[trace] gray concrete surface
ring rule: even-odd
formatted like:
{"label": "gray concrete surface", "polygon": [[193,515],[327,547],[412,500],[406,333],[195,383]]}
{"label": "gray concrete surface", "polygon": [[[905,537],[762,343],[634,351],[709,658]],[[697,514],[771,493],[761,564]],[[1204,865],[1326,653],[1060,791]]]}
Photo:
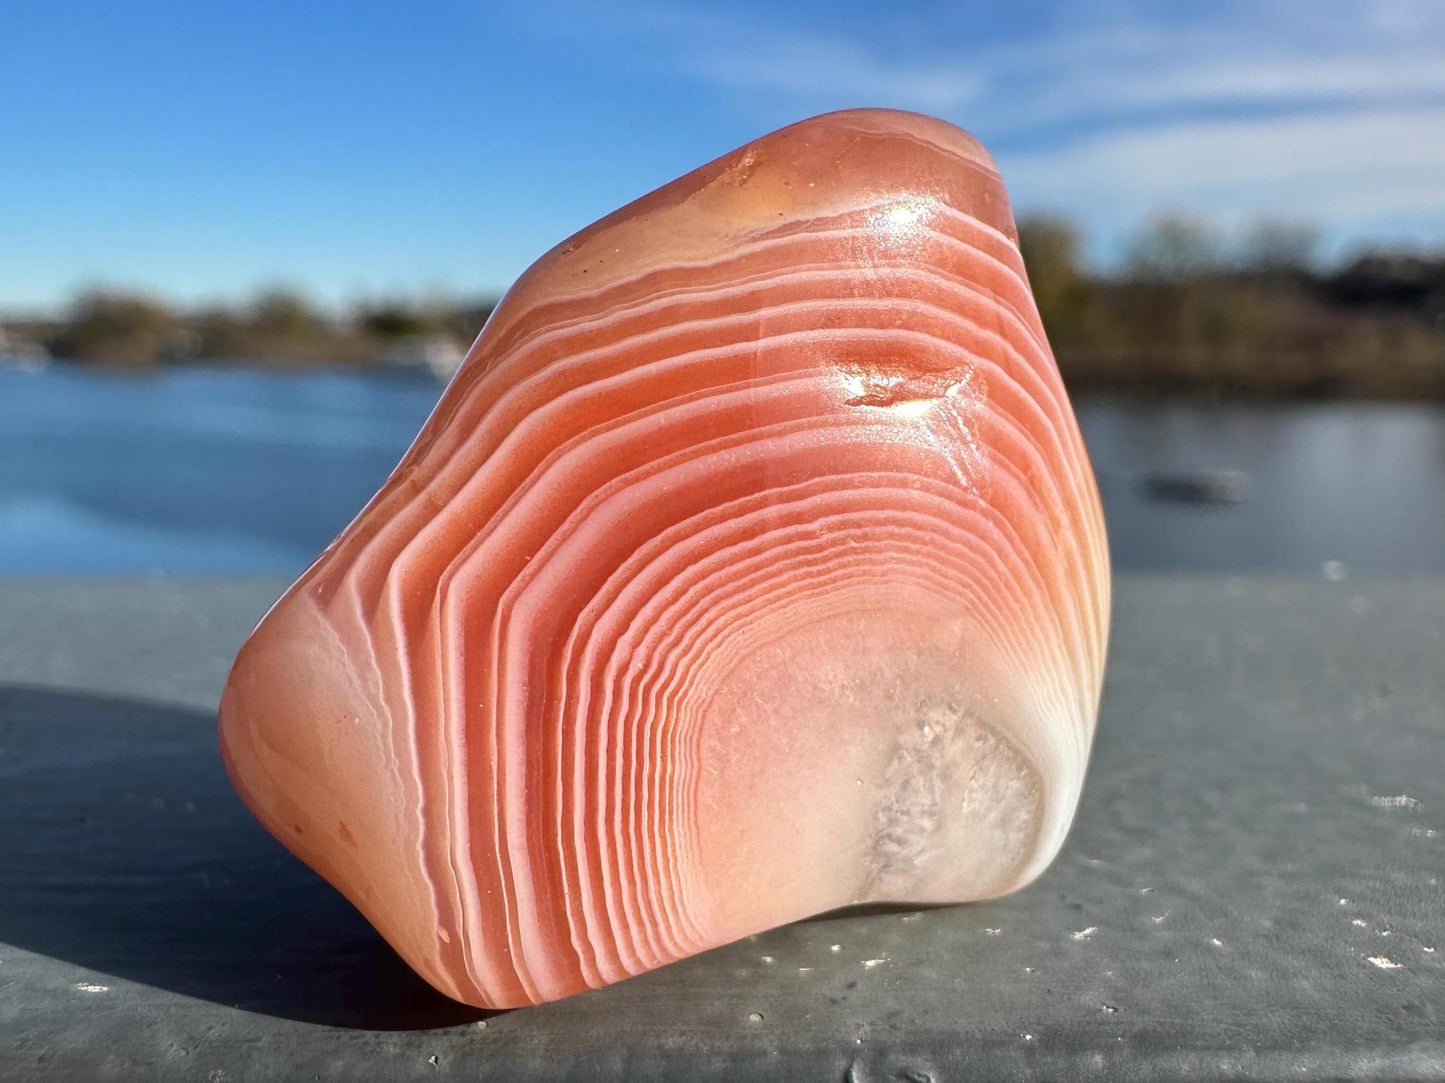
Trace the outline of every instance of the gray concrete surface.
{"label": "gray concrete surface", "polygon": [[1445,583],[1130,577],[1119,582],[1106,698],[1083,804],[1063,855],[1040,881],[1014,897],[966,907],[832,917],[787,927],[566,1002],[487,1017],[444,1000],[412,975],[349,906],[252,823],[226,783],[214,745],[213,709],[232,652],[282,584],[267,580],[0,581],[0,1078],[49,1080],[564,1079],[722,1078],[850,1081],[1057,1078],[1079,1079],[1445,1077]]}

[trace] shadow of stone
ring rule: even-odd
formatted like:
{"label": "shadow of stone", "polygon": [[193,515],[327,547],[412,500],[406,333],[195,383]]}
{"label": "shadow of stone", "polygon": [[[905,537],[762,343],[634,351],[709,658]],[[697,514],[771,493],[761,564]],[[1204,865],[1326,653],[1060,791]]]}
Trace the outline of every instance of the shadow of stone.
{"label": "shadow of stone", "polygon": [[395,1030],[456,1025],[485,1015],[442,996],[415,974],[342,896],[277,843],[249,815],[226,779],[217,747],[214,718],[207,713],[133,700],[17,686],[0,686],[0,939],[31,952],[154,987],[267,1015],[335,1026]]}

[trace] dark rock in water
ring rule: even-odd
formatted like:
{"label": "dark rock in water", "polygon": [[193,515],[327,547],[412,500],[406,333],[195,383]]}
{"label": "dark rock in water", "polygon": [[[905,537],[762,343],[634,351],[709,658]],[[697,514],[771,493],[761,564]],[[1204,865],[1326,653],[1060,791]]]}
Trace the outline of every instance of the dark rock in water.
{"label": "dark rock in water", "polygon": [[1163,473],[1146,475],[1139,484],[1145,498],[1155,502],[1194,505],[1216,505],[1245,503],[1249,498],[1249,476],[1239,471],[1206,472],[1170,474]]}

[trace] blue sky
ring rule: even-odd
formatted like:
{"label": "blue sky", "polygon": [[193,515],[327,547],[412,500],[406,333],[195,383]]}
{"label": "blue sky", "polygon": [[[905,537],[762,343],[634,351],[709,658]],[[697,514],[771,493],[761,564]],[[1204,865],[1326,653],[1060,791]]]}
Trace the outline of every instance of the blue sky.
{"label": "blue sky", "polygon": [[1258,214],[1315,220],[1335,251],[1373,240],[1419,245],[1445,244],[1445,5],[1436,0],[1231,0],[1193,5],[1095,0],[1001,4],[751,3],[712,5],[533,3],[513,8],[456,0],[324,3],[14,0],[3,4],[0,68],[0,311],[56,305],[83,283],[128,284],[187,301],[242,295],[263,284],[292,283],[331,303],[385,294],[498,292],[541,252],[602,214],[754,136],[813,113],[865,104],[917,109],[971,128],[998,157],[1017,209],[1062,210],[1085,227],[1095,257],[1106,262],[1150,214],[1179,209],[1235,230]]}

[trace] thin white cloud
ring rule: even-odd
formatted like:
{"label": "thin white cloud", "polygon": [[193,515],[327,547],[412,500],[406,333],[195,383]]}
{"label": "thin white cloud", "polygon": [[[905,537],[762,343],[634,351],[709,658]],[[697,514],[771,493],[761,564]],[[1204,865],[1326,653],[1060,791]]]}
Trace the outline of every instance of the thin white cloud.
{"label": "thin white cloud", "polygon": [[659,71],[735,93],[772,96],[782,94],[806,103],[881,101],[905,102],[916,108],[944,111],[977,99],[985,88],[981,74],[968,64],[947,56],[935,61],[889,58],[863,42],[840,35],[752,24],[734,15],[637,7],[618,23],[627,28],[628,52]]}
{"label": "thin white cloud", "polygon": [[1340,106],[1445,95],[1445,5],[1408,0],[1337,4],[1329,21],[1307,19],[1297,0],[1264,0],[1245,9],[1214,8],[1199,17],[1169,21],[1096,3],[1099,15],[1076,29],[1003,44],[974,45],[949,31],[897,12],[889,18],[897,36],[915,43],[905,50],[881,48],[870,34],[744,18],[741,14],[681,12],[636,6],[616,23],[627,27],[628,55],[663,72],[737,95],[769,98],[787,94],[803,108],[870,101],[889,106],[967,113],[974,126],[1007,136],[1041,125],[1072,121],[1100,124],[1187,108]]}
{"label": "thin white cloud", "polygon": [[1445,4],[1436,0],[1338,0],[1324,17],[1317,0],[1224,0],[1186,15],[1124,0],[1081,0],[1055,25],[1021,40],[973,44],[960,23],[892,11],[887,30],[834,20],[825,28],[769,17],[634,8],[625,19],[632,58],[640,56],[659,74],[692,81],[771,117],[872,103],[936,113],[973,130],[994,150],[1019,206],[1048,206],[1072,213],[1108,248],[1142,219],[1167,207],[1230,223],[1258,215],[1317,218],[1335,239],[1398,227],[1406,219],[1437,237],[1445,218]]}
{"label": "thin white cloud", "polygon": [[1136,64],[1132,70],[1092,66],[1070,73],[1057,72],[1033,94],[1008,100],[990,99],[991,111],[980,113],[980,121],[1007,130],[1024,131],[1040,125],[1075,121],[1110,127],[1187,110],[1199,112],[1246,109],[1281,112],[1312,108],[1338,108],[1373,103],[1445,97],[1445,50],[1430,53],[1318,58],[1289,58],[1265,55],[1225,56],[1152,67]]}
{"label": "thin white cloud", "polygon": [[[1120,188],[1150,199],[1193,193],[1227,200],[1242,182],[1287,191],[1291,197],[1308,203],[1317,198],[1301,185],[1325,174],[1363,186],[1390,178],[1439,177],[1445,168],[1445,106],[1432,108],[1379,110],[1310,116],[1197,122],[1126,131],[1083,142],[1077,146],[1017,156],[1013,169],[1032,182],[1048,177],[1048,184],[1064,189],[1097,190],[1099,180],[1107,179]],[[1437,188],[1420,192],[1408,209],[1445,209],[1445,190]]]}
{"label": "thin white cloud", "polygon": [[1336,239],[1395,229],[1402,219],[1414,219],[1435,237],[1445,224],[1445,106],[1361,110],[1329,114],[1189,122],[1116,132],[1063,147],[1000,156],[1000,165],[1019,205],[1049,205],[1116,233],[1161,208],[1183,209],[1231,226],[1258,216],[1305,218],[1327,223]]}

